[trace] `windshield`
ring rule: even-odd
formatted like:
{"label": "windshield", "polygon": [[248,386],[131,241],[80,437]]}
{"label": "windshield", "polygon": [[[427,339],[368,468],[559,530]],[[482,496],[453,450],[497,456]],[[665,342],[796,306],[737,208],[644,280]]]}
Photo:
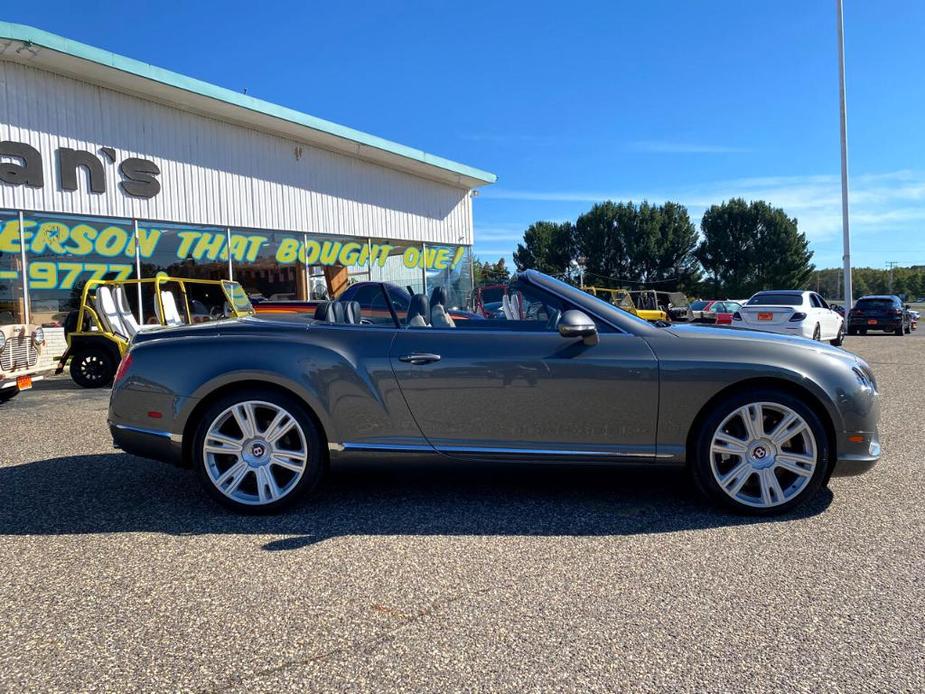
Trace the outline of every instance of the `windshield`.
{"label": "windshield", "polygon": [[623,320],[632,321],[647,329],[652,328],[652,324],[641,318],[616,307],[612,304],[553,277],[540,273],[544,282],[553,286],[558,293],[577,304],[586,303],[592,304],[593,310],[601,315],[618,321]]}
{"label": "windshield", "polygon": [[897,307],[891,299],[861,299],[856,304],[856,308],[869,310],[874,309],[881,310]]}
{"label": "windshield", "polygon": [[759,305],[769,305],[800,306],[804,303],[802,294],[796,293],[770,292],[757,294],[748,301],[748,306]]}
{"label": "windshield", "polygon": [[236,313],[241,314],[250,315],[256,313],[246,293],[240,284],[234,281],[223,281],[222,284],[229,301]]}

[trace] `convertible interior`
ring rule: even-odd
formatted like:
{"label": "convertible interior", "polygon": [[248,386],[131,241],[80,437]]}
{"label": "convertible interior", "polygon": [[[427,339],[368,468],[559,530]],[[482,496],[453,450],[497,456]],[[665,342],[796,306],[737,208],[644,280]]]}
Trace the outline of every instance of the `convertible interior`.
{"label": "convertible interior", "polygon": [[[412,294],[406,311],[401,311],[399,306],[392,302],[393,321],[385,327],[405,326],[416,329],[441,328],[452,328],[464,330],[490,330],[501,327],[507,331],[516,330],[530,331],[543,330],[555,330],[560,316],[569,307],[561,305],[561,301],[555,297],[527,296],[521,291],[514,291],[503,296],[501,310],[502,318],[485,318],[478,316],[471,319],[453,319],[447,308],[447,290],[443,287],[437,287],[432,290],[430,297],[422,293]],[[363,317],[363,308],[358,301],[323,301],[317,306],[314,316],[315,320],[332,323],[356,325],[374,325],[373,321]]]}

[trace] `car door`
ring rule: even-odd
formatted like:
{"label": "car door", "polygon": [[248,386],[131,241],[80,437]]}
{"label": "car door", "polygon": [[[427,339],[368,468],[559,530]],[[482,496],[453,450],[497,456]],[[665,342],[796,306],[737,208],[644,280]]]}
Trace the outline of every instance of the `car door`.
{"label": "car door", "polygon": [[830,339],[835,339],[841,327],[842,321],[842,317],[826,302],[824,298],[817,294],[818,299],[825,314],[829,325],[829,331]]}
{"label": "car door", "polygon": [[821,327],[821,338],[824,340],[830,340],[835,338],[837,331],[837,326],[833,316],[838,315],[831,311],[821,296],[815,293],[811,293],[811,301],[819,323]]}
{"label": "car door", "polygon": [[399,332],[391,348],[391,363],[407,403],[424,436],[438,450],[453,457],[503,459],[528,457],[532,460],[565,456],[589,459],[655,457],[658,404],[658,362],[644,339],[620,331],[598,320],[599,343],[591,347],[578,338],[564,338],[556,331],[556,317],[572,306],[538,288],[529,285],[512,288],[510,294],[520,317],[510,320],[458,321],[455,328],[409,327]]}

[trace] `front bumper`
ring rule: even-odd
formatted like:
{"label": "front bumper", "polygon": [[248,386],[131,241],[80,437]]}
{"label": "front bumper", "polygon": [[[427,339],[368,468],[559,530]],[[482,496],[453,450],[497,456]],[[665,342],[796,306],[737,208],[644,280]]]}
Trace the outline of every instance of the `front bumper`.
{"label": "front bumper", "polygon": [[878,432],[874,430],[873,434],[855,433],[851,434],[847,433],[842,435],[838,448],[838,456],[832,474],[836,476],[853,476],[862,474],[872,469],[880,459],[881,449]]}

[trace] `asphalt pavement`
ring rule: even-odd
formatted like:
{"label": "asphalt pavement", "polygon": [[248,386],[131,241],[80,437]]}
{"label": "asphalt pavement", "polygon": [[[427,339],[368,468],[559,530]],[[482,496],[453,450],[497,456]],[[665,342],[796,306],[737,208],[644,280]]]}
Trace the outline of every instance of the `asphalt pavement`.
{"label": "asphalt pavement", "polygon": [[701,501],[681,473],[550,467],[417,466],[355,467],[335,471],[318,496],[280,517],[233,516],[204,497],[190,472],[113,451],[105,422],[108,392],[79,390],[64,378],[48,380],[0,407],[0,691],[178,690],[211,691],[341,690],[359,691],[422,690],[923,691],[925,682],[925,338],[871,336],[848,338],[845,345],[871,362],[881,389],[883,461],[868,475],[832,480],[829,491],[796,515],[763,521],[728,515]]}

